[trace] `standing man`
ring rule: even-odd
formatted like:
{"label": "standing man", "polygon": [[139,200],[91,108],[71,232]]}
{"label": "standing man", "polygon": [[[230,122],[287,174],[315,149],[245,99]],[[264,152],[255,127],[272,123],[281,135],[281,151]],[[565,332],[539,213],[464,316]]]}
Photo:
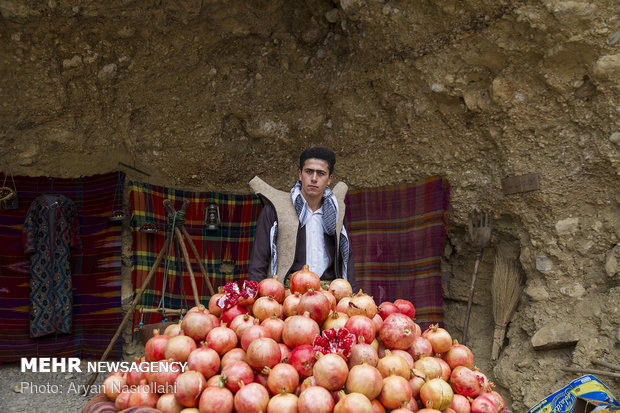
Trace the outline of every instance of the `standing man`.
{"label": "standing man", "polygon": [[332,180],[335,161],[335,154],[329,149],[321,147],[311,147],[302,152],[299,160],[298,181],[289,193],[277,190],[255,176],[250,182],[251,188],[263,198],[264,206],[259,217],[249,265],[249,279],[259,281],[271,275],[279,275],[282,282],[288,279],[291,274],[306,265],[324,281],[328,281],[338,278],[345,278],[351,285],[355,293],[357,289],[354,273],[352,251],[344,222],[346,184],[341,182],[335,186],[333,192],[329,187]]}

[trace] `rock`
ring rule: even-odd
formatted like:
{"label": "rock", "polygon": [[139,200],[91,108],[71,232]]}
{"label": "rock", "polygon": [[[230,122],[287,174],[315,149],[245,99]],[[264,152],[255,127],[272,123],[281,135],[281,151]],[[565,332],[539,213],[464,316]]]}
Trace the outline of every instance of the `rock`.
{"label": "rock", "polygon": [[339,11],[337,8],[333,8],[325,13],[325,17],[327,21],[331,23],[335,23],[338,22],[339,18]]}
{"label": "rock", "polygon": [[65,59],[62,61],[62,65],[64,69],[69,69],[77,67],[81,65],[82,64],[82,60],[81,56],[77,55],[76,55],[69,59]]}
{"label": "rock", "polygon": [[574,345],[580,340],[574,324],[562,322],[558,322],[554,320],[547,323],[534,334],[531,339],[531,343],[536,350],[546,350],[566,347]]}
{"label": "rock", "polygon": [[573,298],[580,298],[584,295],[586,291],[584,287],[580,284],[579,283],[575,283],[573,284],[567,285],[560,287],[560,292],[563,294]]}
{"label": "rock", "polygon": [[617,145],[620,145],[620,132],[613,132],[609,138],[609,139],[611,142]]}
{"label": "rock", "polygon": [[554,265],[553,264],[552,260],[546,256],[539,256],[537,257],[536,258],[536,267],[538,271],[545,272],[550,271],[552,270]]}
{"label": "rock", "polygon": [[605,270],[608,276],[611,277],[618,273],[618,260],[615,255],[620,255],[620,250],[617,244],[607,255],[605,263]]}
{"label": "rock", "polygon": [[568,218],[563,220],[558,221],[555,226],[558,235],[570,235],[574,234],[577,230],[579,225],[579,218]]}
{"label": "rock", "polygon": [[99,80],[105,81],[110,80],[116,77],[117,71],[117,65],[114,63],[113,63],[105,65],[99,72],[97,76]]}
{"label": "rock", "polygon": [[617,43],[620,39],[620,31],[617,31],[608,37],[607,43],[610,45],[613,45]]}
{"label": "rock", "polygon": [[355,13],[360,10],[364,5],[365,7],[365,1],[363,0],[340,0],[340,5],[342,9],[346,14],[350,15]]}
{"label": "rock", "polygon": [[620,70],[620,53],[615,55],[608,55],[600,57],[594,64],[594,73],[597,77],[613,79],[616,78],[617,74]]}
{"label": "rock", "polygon": [[549,294],[546,289],[543,285],[538,284],[536,285],[530,285],[526,287],[525,292],[528,296],[528,297],[534,301],[545,301],[549,298]]}

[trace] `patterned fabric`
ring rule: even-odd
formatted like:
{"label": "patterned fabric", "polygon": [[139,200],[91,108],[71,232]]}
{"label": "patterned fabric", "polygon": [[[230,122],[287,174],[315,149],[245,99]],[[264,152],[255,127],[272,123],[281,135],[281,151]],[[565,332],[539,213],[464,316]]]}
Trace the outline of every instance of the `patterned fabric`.
{"label": "patterned fabric", "polygon": [[[329,187],[326,187],[323,196],[323,225],[325,233],[329,235],[334,236],[336,232],[336,227],[338,215],[338,203],[335,196]],[[302,227],[306,224],[307,219],[309,215],[308,206],[306,201],[301,194],[301,183],[299,180],[291,190],[291,196]],[[339,249],[342,256],[342,270],[343,278],[347,280],[347,266],[349,259],[349,238],[345,226],[343,224],[339,240]]]}
{"label": "patterned fabric", "polygon": [[[120,285],[121,225],[109,221],[109,217],[112,212],[119,175],[114,173],[71,179],[55,178],[53,191],[71,199],[76,207],[81,232],[82,250],[72,250],[71,258],[73,309],[71,334],[52,334],[34,339],[29,336],[30,272],[29,258],[24,252],[22,241],[22,229],[29,208],[35,198],[50,190],[50,181],[48,177],[36,177],[14,176],[19,196],[19,207],[14,210],[0,209],[0,245],[2,249],[0,256],[0,311],[1,315],[0,362],[18,361],[20,357],[92,357],[99,358],[109,343],[122,318]],[[110,358],[117,358],[121,352],[120,338],[110,354]],[[121,195],[123,177],[121,175],[120,186]]]}
{"label": "patterned fabric", "polygon": [[71,200],[60,194],[46,194],[38,197],[33,201],[26,215],[23,231],[24,252],[30,255],[30,337],[38,337],[57,332],[69,334],[72,330],[72,316],[73,302],[70,257],[70,249],[81,249],[81,242],[79,220],[76,206]]}
{"label": "patterned fabric", "polygon": [[82,409],[82,413],[117,413],[114,402],[108,400],[104,394],[100,393],[93,397]]}
{"label": "patterned fabric", "polygon": [[[215,291],[228,282],[247,279],[248,263],[258,215],[262,207],[259,197],[255,195],[239,195],[210,192],[197,192],[185,191],[138,182],[129,181],[131,209],[133,213],[132,225],[133,235],[133,259],[132,276],[134,289],[138,290],[142,285],[165,241],[167,216],[163,204],[164,199],[171,199],[177,211],[181,209],[183,199],[188,199],[190,203],[185,217],[185,227],[201,256],[202,262]],[[138,308],[157,308],[164,292],[164,307],[170,309],[188,308],[194,306],[189,274],[186,269],[181,252],[176,242],[169,254],[167,263],[163,260],[145,291]],[[191,250],[186,243],[196,280],[197,288],[203,304],[207,305],[210,294]],[[221,223],[218,230],[207,230],[204,224],[206,207],[212,202],[218,205]],[[162,321],[160,314],[143,315],[136,311],[134,315],[134,324],[141,320],[144,324]],[[138,229],[146,222],[155,223],[160,230],[156,233],[143,233]]]}
{"label": "patterned fabric", "polygon": [[412,301],[416,309],[416,321],[424,329],[431,323],[443,324],[443,293],[441,279],[441,260],[446,232],[447,216],[449,204],[449,183],[440,177],[432,177],[415,183],[349,191],[346,198],[346,208],[347,223],[355,260],[355,272],[359,288],[372,295],[377,303],[403,298]]}

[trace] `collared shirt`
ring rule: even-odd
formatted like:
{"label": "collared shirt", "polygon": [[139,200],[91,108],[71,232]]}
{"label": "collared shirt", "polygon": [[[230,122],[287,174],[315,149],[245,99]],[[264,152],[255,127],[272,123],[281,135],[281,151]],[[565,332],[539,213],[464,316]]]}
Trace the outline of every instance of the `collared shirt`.
{"label": "collared shirt", "polygon": [[309,208],[308,211],[309,215],[306,221],[306,263],[311,271],[320,276],[323,274],[329,263],[329,258],[326,252],[325,245],[323,223],[323,212],[322,207],[313,212]]}

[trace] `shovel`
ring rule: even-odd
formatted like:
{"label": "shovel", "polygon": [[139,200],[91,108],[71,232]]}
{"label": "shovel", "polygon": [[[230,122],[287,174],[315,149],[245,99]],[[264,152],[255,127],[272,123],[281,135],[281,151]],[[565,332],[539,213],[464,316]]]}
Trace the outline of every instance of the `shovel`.
{"label": "shovel", "polygon": [[474,210],[469,216],[467,225],[470,242],[476,250],[476,259],[471,283],[468,302],[463,329],[463,336],[461,344],[466,345],[468,326],[473,299],[477,274],[484,248],[488,245],[491,237],[492,221],[492,215],[490,211],[482,211]]}

